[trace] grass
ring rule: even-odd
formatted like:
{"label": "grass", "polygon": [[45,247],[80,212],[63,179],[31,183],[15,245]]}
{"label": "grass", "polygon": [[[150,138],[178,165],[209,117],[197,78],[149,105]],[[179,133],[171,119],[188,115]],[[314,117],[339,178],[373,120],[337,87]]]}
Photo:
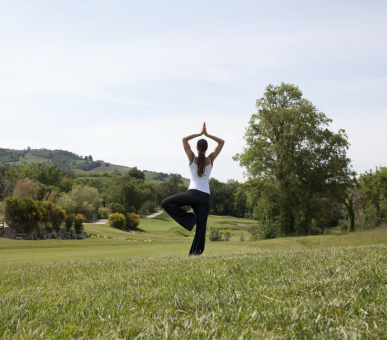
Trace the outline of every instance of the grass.
{"label": "grass", "polygon": [[187,257],[193,233],[183,236],[176,231],[182,230],[164,214],[153,220],[143,219],[140,225],[143,231],[129,233],[110,228],[105,225],[89,224],[84,228],[96,238],[79,241],[73,240],[20,241],[0,239],[0,339],[30,339],[41,338],[64,339],[72,338],[81,339],[208,339],[288,339],[384,339],[387,332],[387,228],[348,234],[335,233],[330,235],[241,242],[238,235],[243,232],[248,240],[247,230],[252,221],[222,217],[210,217],[209,224],[232,230],[234,234],[230,242],[207,242],[205,253],[200,257]]}
{"label": "grass", "polygon": [[[187,256],[195,232],[189,232],[177,225],[165,212],[154,219],[141,219],[140,230],[130,233],[100,224],[85,224],[85,231],[91,234],[92,238],[84,240],[55,240],[23,241],[0,238],[0,264],[32,263],[73,260],[104,257],[116,258],[129,257],[174,256]],[[206,242],[205,256],[224,254],[230,254],[278,250],[297,250],[359,245],[387,244],[387,228],[377,229],[365,232],[359,232],[348,234],[339,233],[330,235],[280,238],[271,240],[249,241],[248,228],[255,223],[251,220],[228,217],[209,216],[208,225],[231,230],[233,234],[229,242]],[[240,234],[244,235],[245,242],[240,241]]]}

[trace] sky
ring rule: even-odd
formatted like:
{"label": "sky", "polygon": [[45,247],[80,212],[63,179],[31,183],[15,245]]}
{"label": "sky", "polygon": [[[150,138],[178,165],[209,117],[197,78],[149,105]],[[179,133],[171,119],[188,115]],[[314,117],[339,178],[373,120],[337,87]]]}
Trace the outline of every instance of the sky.
{"label": "sky", "polygon": [[[345,129],[351,144],[347,154],[355,171],[359,174],[379,166],[386,166],[387,124],[387,1],[328,0],[324,1],[179,0],[75,0],[60,1],[40,0],[0,0],[0,147],[13,149],[40,148],[68,150],[82,156],[91,154],[94,159],[145,170],[179,174],[189,178],[188,161],[182,146],[181,137],[200,132],[202,123],[206,122],[208,132],[225,140],[224,149],[215,162],[212,176],[221,181],[234,180],[245,181],[244,170],[231,157],[242,152],[245,146],[244,134],[252,114],[256,113],[256,100],[262,97],[267,86],[288,83],[298,86],[306,99],[332,120],[331,130]],[[209,152],[217,144],[209,139]],[[196,143],[195,139],[191,143],[194,150]]]}

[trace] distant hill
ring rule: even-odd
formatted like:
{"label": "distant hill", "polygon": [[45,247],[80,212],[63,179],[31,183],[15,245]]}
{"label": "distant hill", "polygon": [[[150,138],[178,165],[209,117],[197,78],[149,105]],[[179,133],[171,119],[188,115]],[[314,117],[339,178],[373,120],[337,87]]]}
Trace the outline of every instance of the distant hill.
{"label": "distant hill", "polygon": [[[70,170],[77,174],[83,174],[85,175],[95,173],[103,174],[104,173],[121,175],[129,171],[131,167],[113,164],[100,160],[94,161],[91,155],[83,157],[71,152],[63,150],[35,149],[17,150],[0,148],[0,165],[17,165],[39,163],[50,163],[54,164],[63,170]],[[158,182],[167,180],[168,174],[165,173],[143,170],[145,174],[145,181]]]}

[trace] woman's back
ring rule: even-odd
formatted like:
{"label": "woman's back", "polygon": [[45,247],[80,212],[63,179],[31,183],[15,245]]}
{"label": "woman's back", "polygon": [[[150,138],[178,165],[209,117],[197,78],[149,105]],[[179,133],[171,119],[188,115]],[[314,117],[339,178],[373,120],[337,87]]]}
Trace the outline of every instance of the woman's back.
{"label": "woman's back", "polygon": [[204,172],[201,177],[198,174],[198,170],[197,172],[198,167],[197,162],[197,157],[195,157],[189,166],[190,170],[190,184],[188,190],[192,189],[201,191],[210,194],[209,181],[210,176],[212,169],[211,159],[208,157],[206,157],[205,164]]}

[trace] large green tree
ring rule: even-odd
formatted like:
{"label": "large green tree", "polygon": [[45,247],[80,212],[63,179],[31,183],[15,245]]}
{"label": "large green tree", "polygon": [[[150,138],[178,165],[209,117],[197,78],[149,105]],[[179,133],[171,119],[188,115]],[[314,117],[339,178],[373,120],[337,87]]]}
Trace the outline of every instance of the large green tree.
{"label": "large green tree", "polygon": [[[210,213],[217,215],[229,215],[239,217],[244,217],[246,212],[246,198],[243,197],[244,193],[242,189],[242,184],[234,180],[230,180],[225,183],[221,182],[214,178],[211,178],[209,182],[211,195],[211,202]],[[244,202],[240,202],[244,199]]]}
{"label": "large green tree", "polygon": [[156,195],[157,203],[160,203],[163,199],[179,193],[186,192],[187,188],[184,184],[182,177],[178,174],[174,174],[170,173],[167,181],[163,182],[156,187]]}
{"label": "large green tree", "polygon": [[141,208],[146,201],[155,201],[155,188],[150,184],[145,182],[141,179],[136,178],[127,173],[127,174],[113,178],[112,181],[103,196],[105,200],[108,204],[117,203],[123,206],[126,213],[133,212],[138,213]]}
{"label": "large green tree", "polygon": [[258,112],[252,115],[245,134],[246,146],[243,153],[236,155],[234,159],[238,160],[241,166],[245,168],[248,180],[245,186],[249,196],[249,202],[253,210],[254,216],[267,228],[273,229],[277,235],[304,235],[310,233],[312,225],[327,218],[324,214],[329,213],[329,206],[338,201],[344,202],[346,191],[354,174],[350,166],[350,159],[345,155],[349,145],[344,129],[334,133],[328,129],[331,119],[327,118],[324,113],[318,111],[311,102],[302,97],[302,93],[296,85],[282,83],[278,86],[269,85],[262,98],[257,100],[256,105]]}

